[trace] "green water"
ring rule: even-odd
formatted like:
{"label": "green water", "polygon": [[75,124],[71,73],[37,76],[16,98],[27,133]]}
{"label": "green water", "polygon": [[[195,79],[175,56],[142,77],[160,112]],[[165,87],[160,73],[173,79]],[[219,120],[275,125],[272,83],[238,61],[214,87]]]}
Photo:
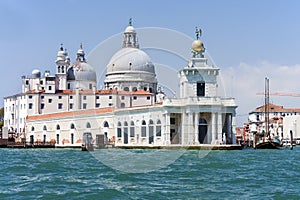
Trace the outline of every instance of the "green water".
{"label": "green water", "polygon": [[[300,199],[300,146],[292,150],[287,149],[279,150],[253,150],[231,151],[215,151],[205,152],[190,150],[178,153],[174,150],[170,151],[158,150],[121,150],[113,149],[96,151],[100,157],[93,155],[95,153],[83,152],[78,149],[0,149],[1,172],[0,183],[0,199],[112,199]],[[105,158],[107,163],[111,158],[111,163],[116,163],[117,158],[119,165],[129,166],[131,173],[127,173],[112,165],[101,161],[101,156],[107,156],[107,152],[118,157]],[[141,161],[127,165],[138,156],[145,157],[148,162]],[[140,165],[146,167],[144,172],[131,170]],[[165,163],[167,157],[173,157],[174,161]],[[164,164],[157,165],[158,161]]]}

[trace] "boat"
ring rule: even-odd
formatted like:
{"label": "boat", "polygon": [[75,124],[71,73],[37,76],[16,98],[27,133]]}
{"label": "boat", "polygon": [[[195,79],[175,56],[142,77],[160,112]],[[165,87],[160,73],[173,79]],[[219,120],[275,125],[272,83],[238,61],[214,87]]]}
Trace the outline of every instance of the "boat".
{"label": "boat", "polygon": [[279,139],[277,138],[271,138],[271,136],[269,130],[269,80],[266,76],[265,81],[265,124],[266,130],[262,132],[263,133],[257,135],[258,141],[255,145],[254,149],[280,149],[281,147],[281,143]]}
{"label": "boat", "polygon": [[276,139],[267,139],[264,141],[260,142],[256,144],[255,149],[280,149],[281,147],[281,145],[280,140]]}

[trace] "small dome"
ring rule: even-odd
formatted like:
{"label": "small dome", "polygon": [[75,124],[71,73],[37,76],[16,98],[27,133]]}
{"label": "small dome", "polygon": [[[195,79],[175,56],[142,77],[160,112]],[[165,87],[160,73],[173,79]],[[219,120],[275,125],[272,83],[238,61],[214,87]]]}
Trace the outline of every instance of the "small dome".
{"label": "small dome", "polygon": [[84,51],[81,47],[79,50],[78,48],[77,55],[85,55]]}
{"label": "small dome", "polygon": [[197,52],[203,51],[204,49],[204,43],[203,45],[202,41],[198,40],[194,40],[196,41],[193,41],[192,46],[192,50],[196,51]]}
{"label": "small dome", "polygon": [[35,68],[32,72],[32,74],[40,74],[40,70],[36,69]]}
{"label": "small dome", "polygon": [[119,71],[141,71],[146,72],[155,73],[155,69],[154,66],[151,61],[150,57],[143,51],[139,49],[135,48],[123,48],[113,55],[107,66],[107,73]]}
{"label": "small dome", "polygon": [[35,68],[32,72],[32,78],[40,78],[41,77],[41,73],[40,70],[36,69]]}
{"label": "small dome", "polygon": [[130,25],[128,26],[127,26],[124,32],[127,33],[135,33],[136,32],[134,27]]}
{"label": "small dome", "polygon": [[72,66],[68,68],[67,75],[67,80],[85,81],[92,81],[96,82],[96,73],[92,66],[85,62],[82,62],[76,61]]}

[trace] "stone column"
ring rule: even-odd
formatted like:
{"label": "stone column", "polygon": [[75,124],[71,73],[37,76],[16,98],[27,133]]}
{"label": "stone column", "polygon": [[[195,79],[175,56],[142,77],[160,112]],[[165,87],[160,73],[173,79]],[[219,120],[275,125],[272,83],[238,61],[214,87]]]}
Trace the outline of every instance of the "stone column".
{"label": "stone column", "polygon": [[181,115],[181,139],[180,137],[181,142],[179,142],[183,145],[186,144],[187,140],[188,131],[187,130],[188,123],[186,115],[187,115],[186,111],[183,111]]}
{"label": "stone column", "polygon": [[212,112],[211,115],[211,121],[212,119],[211,126],[212,126],[211,129],[212,135],[210,136],[212,136],[211,140],[211,144],[212,144],[214,145],[216,141],[217,130],[216,127],[217,124],[215,123],[217,122],[216,117],[216,113]]}
{"label": "stone column", "polygon": [[236,118],[233,114],[232,116],[232,123],[231,121],[232,125],[232,144],[236,144]]}
{"label": "stone column", "polygon": [[223,126],[222,119],[222,113],[218,113],[217,116],[218,117],[217,122],[217,131],[218,137],[217,135],[218,139],[218,144],[222,143],[222,133],[223,135],[222,130]]}
{"label": "stone column", "polygon": [[195,113],[194,128],[195,142],[194,140],[195,144],[199,144],[198,136],[198,132],[199,118],[199,113]]}
{"label": "stone column", "polygon": [[187,131],[188,139],[188,143],[189,145],[193,143],[194,134],[193,133],[193,113],[189,112],[191,113],[188,113],[188,133]]}
{"label": "stone column", "polygon": [[164,143],[167,145],[170,145],[170,113],[166,113],[165,116],[165,132],[164,136],[165,134],[165,139]]}

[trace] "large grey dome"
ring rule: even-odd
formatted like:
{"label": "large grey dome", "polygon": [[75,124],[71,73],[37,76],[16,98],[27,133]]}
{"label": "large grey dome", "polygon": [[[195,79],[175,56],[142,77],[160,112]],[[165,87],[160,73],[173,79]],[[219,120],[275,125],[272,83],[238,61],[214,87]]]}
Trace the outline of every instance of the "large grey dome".
{"label": "large grey dome", "polygon": [[107,73],[122,71],[137,71],[155,73],[155,69],[154,66],[151,61],[150,57],[143,51],[137,48],[123,48],[113,55],[107,66]]}
{"label": "large grey dome", "polygon": [[92,66],[88,64],[85,62],[76,61],[71,67],[69,67],[67,74],[67,80],[85,81],[95,81],[96,83],[96,73]]}

